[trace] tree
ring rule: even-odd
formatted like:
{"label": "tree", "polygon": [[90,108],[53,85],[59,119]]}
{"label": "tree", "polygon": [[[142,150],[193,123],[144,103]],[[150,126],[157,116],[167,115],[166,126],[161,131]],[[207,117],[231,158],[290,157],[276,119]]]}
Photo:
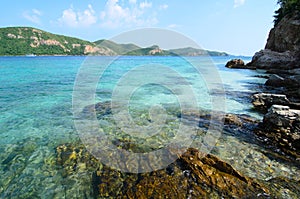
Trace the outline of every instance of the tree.
{"label": "tree", "polygon": [[280,22],[283,17],[290,15],[293,13],[296,13],[300,20],[300,0],[278,0],[278,2],[277,2],[280,6],[280,7],[275,13],[274,18],[275,16],[274,22],[276,26],[279,22]]}

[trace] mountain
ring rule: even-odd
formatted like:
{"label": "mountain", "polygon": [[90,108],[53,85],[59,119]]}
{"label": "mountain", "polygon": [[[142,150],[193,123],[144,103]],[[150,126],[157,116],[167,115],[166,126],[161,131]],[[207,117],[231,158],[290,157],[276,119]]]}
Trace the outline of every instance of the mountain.
{"label": "mountain", "polygon": [[160,46],[154,45],[153,46],[145,48],[142,48],[131,51],[127,53],[126,54],[126,55],[143,56],[175,56],[177,55],[167,50],[164,50],[159,47]]}
{"label": "mountain", "polygon": [[226,56],[229,54],[213,51],[208,51],[200,49],[190,48],[185,48],[168,50],[164,50],[156,45],[146,48],[142,48],[134,44],[119,44],[109,40],[100,40],[93,42],[82,40],[77,38],[54,34],[38,29],[30,27],[9,27],[5,28],[0,28],[0,55],[13,55],[11,56],[32,54],[37,55],[100,55],[111,56],[120,55],[143,56],[202,56],[206,55],[215,56]]}
{"label": "mountain", "polygon": [[94,42],[97,46],[104,47],[113,50],[116,54],[120,55],[125,54],[128,52],[133,51],[139,49],[140,49],[140,47],[134,44],[118,44],[114,42],[109,40],[106,40],[102,39],[104,40],[99,40]]}
{"label": "mountain", "polygon": [[212,56],[228,56],[230,55],[224,52],[210,51],[201,49],[191,48],[193,47],[188,47],[186,48],[173,49],[169,50],[169,51],[174,54],[182,56],[203,56],[207,55]]}
{"label": "mountain", "polygon": [[24,55],[28,54],[43,55],[79,55],[90,54],[111,55],[115,55],[116,53],[109,49],[104,47],[102,48],[97,47],[94,43],[76,38],[53,34],[45,31],[34,28],[28,27],[10,27],[8,28],[0,28],[0,55]]}

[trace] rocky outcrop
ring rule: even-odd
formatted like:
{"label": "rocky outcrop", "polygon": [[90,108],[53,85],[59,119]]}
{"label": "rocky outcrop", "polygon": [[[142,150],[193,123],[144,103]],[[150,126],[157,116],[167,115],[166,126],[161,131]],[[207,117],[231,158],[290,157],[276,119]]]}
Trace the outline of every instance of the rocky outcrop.
{"label": "rocky outcrop", "polygon": [[294,52],[289,51],[283,52],[278,52],[272,51],[268,49],[266,49],[258,52],[254,55],[251,62],[246,65],[249,66],[247,67],[252,66],[259,69],[270,69],[274,68],[281,69],[290,69],[296,67],[295,63],[296,63],[297,60]]}
{"label": "rocky outcrop", "polygon": [[274,74],[271,75],[266,82],[265,85],[269,87],[274,90],[274,88],[278,90],[280,87],[281,93],[285,93],[289,98],[293,98],[297,101],[300,102],[300,88],[299,90],[300,82],[300,75],[298,74],[298,70],[288,70],[286,71],[276,71],[276,73],[280,73],[280,75]]}
{"label": "rocky outcrop", "polygon": [[117,54],[113,51],[109,49],[104,48],[90,45],[86,45],[84,49],[84,54],[92,54],[101,55],[112,56]]}
{"label": "rocky outcrop", "polygon": [[300,20],[297,13],[292,14],[294,15],[287,15],[270,31],[267,43],[265,49],[255,54],[252,60],[248,65],[254,66],[258,68],[270,69],[271,68],[287,69],[300,67],[300,33],[299,35],[300,29]]}
{"label": "rocky outcrop", "polygon": [[298,103],[292,102],[288,99],[286,95],[280,94],[261,93],[257,93],[252,96],[252,103],[254,106],[256,108],[263,111],[267,112],[268,109],[272,107],[272,105],[282,105],[292,107],[290,108],[300,109],[300,104]]}
{"label": "rocky outcrop", "polygon": [[[127,173],[123,173],[117,170],[112,169],[102,164],[87,152],[83,146],[62,145],[57,148],[57,163],[64,168],[63,174],[66,178],[76,172],[89,171],[93,171],[91,182],[94,188],[94,193],[96,198],[171,198],[206,198],[217,197],[232,198],[255,197],[259,195],[268,195],[269,192],[267,188],[253,179],[243,175],[237,171],[225,162],[210,154],[204,154],[195,149],[190,148],[183,154],[179,156],[178,160],[168,166],[167,168],[147,173],[133,174]],[[131,162],[126,162],[126,158],[124,158],[125,165]],[[152,162],[157,160],[153,159]]]}
{"label": "rocky outcrop", "polygon": [[142,174],[123,174],[118,171],[103,167],[103,169],[96,171],[94,177],[94,181],[100,197],[125,198],[202,198],[221,197],[232,198],[253,197],[260,195],[268,194],[267,188],[253,180],[239,173],[228,164],[224,162],[212,155],[205,155],[195,149],[188,149],[184,154],[180,156],[178,160],[164,169]]}
{"label": "rocky outcrop", "polygon": [[233,59],[229,61],[228,61],[226,65],[225,66],[225,67],[230,68],[244,68],[245,64],[243,60],[239,59]]}
{"label": "rocky outcrop", "polygon": [[270,76],[266,82],[265,85],[270,86],[272,86],[281,87],[285,85],[285,79],[282,77],[278,75],[274,74]]}
{"label": "rocky outcrop", "polygon": [[300,22],[298,14],[296,13],[293,15],[289,15],[281,19],[281,21],[270,31],[266,46],[265,48],[276,52],[284,52],[288,51],[293,52],[300,52],[300,34],[299,36],[300,28]]}
{"label": "rocky outcrop", "polygon": [[275,94],[261,93],[257,93],[259,94],[254,94],[252,97],[252,103],[254,106],[255,107],[262,110],[268,110],[271,106],[276,104],[279,105],[289,105],[291,102],[287,99],[286,95]]}
{"label": "rocky outcrop", "polygon": [[285,152],[294,157],[300,158],[300,110],[291,109],[287,106],[277,105],[273,105],[268,112],[264,117],[263,122],[259,126],[259,128],[256,133],[265,137],[271,141],[274,144]]}

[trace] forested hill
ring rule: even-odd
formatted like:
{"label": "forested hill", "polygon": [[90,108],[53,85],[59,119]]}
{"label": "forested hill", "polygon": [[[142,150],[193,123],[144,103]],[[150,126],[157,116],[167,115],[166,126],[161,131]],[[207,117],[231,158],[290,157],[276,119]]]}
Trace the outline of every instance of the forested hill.
{"label": "forested hill", "polygon": [[181,56],[201,56],[205,55],[222,56],[228,55],[227,53],[203,50],[191,48],[168,50],[162,50],[156,45],[146,48],[142,48],[134,44],[120,44],[107,40],[100,40],[93,42],[82,40],[77,38],[54,34],[38,29],[30,27],[8,27],[6,28],[0,28],[0,56],[10,56],[34,54],[35,55],[104,55],[108,56],[121,55],[131,55],[142,56],[147,55],[170,56],[178,55]]}

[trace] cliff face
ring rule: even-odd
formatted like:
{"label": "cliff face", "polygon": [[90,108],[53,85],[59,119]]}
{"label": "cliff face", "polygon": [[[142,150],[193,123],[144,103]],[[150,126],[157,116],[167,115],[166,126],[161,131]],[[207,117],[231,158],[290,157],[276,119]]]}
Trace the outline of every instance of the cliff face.
{"label": "cliff face", "polygon": [[270,32],[268,40],[265,48],[276,52],[283,52],[287,51],[296,52],[300,52],[300,21],[296,15],[294,15],[290,17],[287,16],[282,19]]}
{"label": "cliff face", "polygon": [[300,67],[300,20],[297,13],[293,13],[295,14],[285,16],[270,32],[265,49],[255,54],[252,60],[248,65],[255,66],[256,68],[273,69],[289,69],[296,68]]}

